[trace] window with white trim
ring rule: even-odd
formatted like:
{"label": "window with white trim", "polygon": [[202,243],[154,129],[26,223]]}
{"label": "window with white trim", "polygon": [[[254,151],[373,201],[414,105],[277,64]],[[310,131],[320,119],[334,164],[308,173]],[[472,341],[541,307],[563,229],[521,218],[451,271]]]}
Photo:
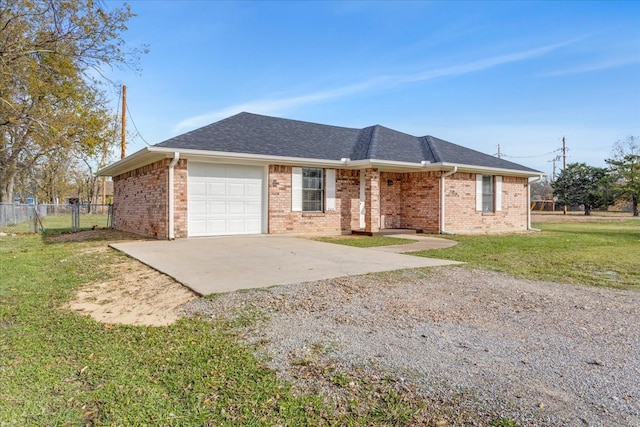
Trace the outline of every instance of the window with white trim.
{"label": "window with white trim", "polygon": [[476,177],[476,210],[483,212],[492,212],[501,211],[502,197],[502,176],[483,175],[479,174]]}
{"label": "window with white trim", "polygon": [[323,212],[324,190],[323,168],[302,168],[302,212]]}
{"label": "window with white trim", "polygon": [[317,212],[332,211],[336,209],[336,169],[329,169],[305,167],[292,167],[292,185],[291,189],[292,205],[292,211],[311,212]]}
{"label": "window with white trim", "polygon": [[494,183],[493,176],[489,175],[482,175],[482,212],[494,212]]}

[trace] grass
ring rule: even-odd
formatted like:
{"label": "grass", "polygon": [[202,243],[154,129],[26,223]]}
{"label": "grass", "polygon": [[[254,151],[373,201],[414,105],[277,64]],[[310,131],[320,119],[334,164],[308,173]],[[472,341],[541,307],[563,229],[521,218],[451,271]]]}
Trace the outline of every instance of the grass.
{"label": "grass", "polygon": [[[107,245],[105,241],[54,243],[49,239],[32,234],[0,237],[0,425],[95,425],[256,426],[403,425],[412,424],[411,415],[421,413],[423,405],[419,399],[408,399],[390,389],[358,395],[359,404],[351,408],[340,408],[316,394],[294,393],[289,384],[280,379],[255,356],[253,350],[239,341],[237,327],[255,322],[250,311],[247,318],[212,322],[196,319],[184,319],[168,327],[154,327],[101,324],[87,317],[61,307],[72,298],[79,287],[105,276],[105,265],[124,256],[112,250],[94,250]],[[331,374],[342,378],[338,371]]]}
{"label": "grass", "polygon": [[330,243],[337,243],[349,246],[359,247],[363,248],[383,246],[387,246],[413,243],[417,240],[384,236],[374,236],[352,235],[347,235],[345,236],[320,237],[313,240],[315,240]]}
{"label": "grass", "polygon": [[255,358],[250,350],[238,344],[231,325],[191,319],[182,321],[170,327],[139,327],[102,324],[59,307],[71,298],[78,286],[103,274],[99,266],[120,255],[109,252],[91,253],[86,250],[99,243],[46,244],[36,235],[4,238],[0,241],[0,379],[0,425],[208,425],[228,425],[319,424],[328,408],[317,395],[294,395],[287,384],[279,380]]}
{"label": "grass", "polygon": [[458,236],[450,237],[459,243],[454,247],[413,253],[415,255],[463,261],[470,265],[508,273],[516,277],[576,284],[640,290],[640,222],[636,220],[599,220],[595,222],[541,222],[533,225],[543,231],[537,233],[496,235]]}

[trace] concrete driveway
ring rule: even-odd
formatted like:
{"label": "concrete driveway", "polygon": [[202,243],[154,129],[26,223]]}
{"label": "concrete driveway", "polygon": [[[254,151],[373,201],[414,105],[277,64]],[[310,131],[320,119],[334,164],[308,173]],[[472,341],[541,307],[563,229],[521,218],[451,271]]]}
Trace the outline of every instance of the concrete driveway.
{"label": "concrete driveway", "polygon": [[314,241],[308,239],[285,236],[260,235],[256,236],[241,236],[181,239],[172,241],[139,241],[114,244],[110,246],[172,277],[197,293],[203,295],[332,278],[344,276],[411,268],[458,264],[454,261],[433,259]]}

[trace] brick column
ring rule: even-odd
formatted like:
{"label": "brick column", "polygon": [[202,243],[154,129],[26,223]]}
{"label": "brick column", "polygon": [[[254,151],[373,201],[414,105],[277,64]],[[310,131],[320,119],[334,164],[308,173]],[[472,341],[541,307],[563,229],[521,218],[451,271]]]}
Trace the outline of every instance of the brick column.
{"label": "brick column", "polygon": [[380,172],[376,169],[365,169],[365,232],[377,232],[380,228],[379,219],[380,221]]}

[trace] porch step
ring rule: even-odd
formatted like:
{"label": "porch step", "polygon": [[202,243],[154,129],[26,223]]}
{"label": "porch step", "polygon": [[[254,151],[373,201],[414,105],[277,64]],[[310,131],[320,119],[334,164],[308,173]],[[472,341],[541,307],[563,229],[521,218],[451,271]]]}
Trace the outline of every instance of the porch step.
{"label": "porch step", "polygon": [[382,229],[376,232],[369,232],[361,230],[352,230],[352,234],[356,235],[377,236],[389,235],[400,234],[420,234],[424,233],[423,230],[409,229]]}

